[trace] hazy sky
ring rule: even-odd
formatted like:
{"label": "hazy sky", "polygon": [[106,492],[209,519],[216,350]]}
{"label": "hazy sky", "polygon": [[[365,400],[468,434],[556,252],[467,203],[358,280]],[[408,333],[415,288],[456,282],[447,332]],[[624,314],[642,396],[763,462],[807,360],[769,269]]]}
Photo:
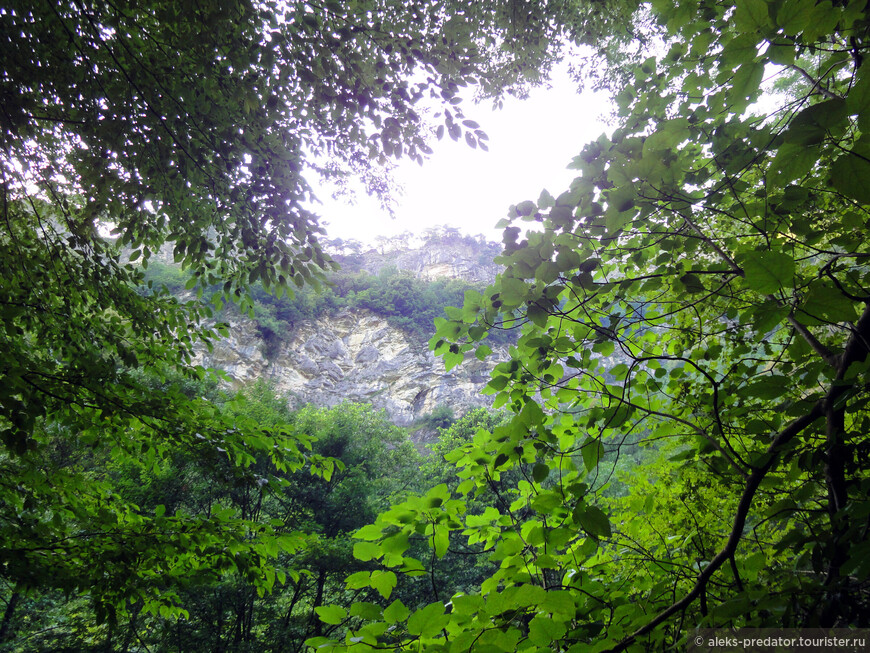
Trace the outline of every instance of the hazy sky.
{"label": "hazy sky", "polygon": [[600,118],[607,108],[605,96],[591,93],[577,94],[565,73],[556,73],[552,89],[536,89],[527,101],[508,99],[501,110],[492,111],[489,103],[479,105],[463,102],[466,117],[477,121],[489,137],[489,153],[470,148],[461,138],[457,143],[446,137],[433,143],[434,154],[421,166],[410,161],[402,161],[396,171],[396,178],[405,190],[399,198],[394,221],[380,210],[375,202],[363,194],[353,207],[324,197],[324,205],[317,207],[330,238],[354,239],[371,243],[376,236],[389,236],[408,231],[414,233],[442,224],[451,225],[470,235],[482,233],[492,240],[501,240],[501,232],[493,227],[506,213],[509,206],[527,199],[536,200],[544,187],[555,196],[564,190],[577,173],[566,169],[567,164],[579,153],[586,142],[596,139],[606,128]]}

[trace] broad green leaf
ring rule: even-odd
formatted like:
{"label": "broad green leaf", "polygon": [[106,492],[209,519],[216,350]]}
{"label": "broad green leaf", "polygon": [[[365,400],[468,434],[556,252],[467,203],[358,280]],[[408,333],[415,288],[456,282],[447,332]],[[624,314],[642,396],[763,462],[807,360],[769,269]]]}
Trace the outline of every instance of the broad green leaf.
{"label": "broad green leaf", "polygon": [[370,581],[371,587],[378,591],[386,600],[390,595],[397,584],[397,578],[394,572],[377,570],[372,572]]}
{"label": "broad green leaf", "polygon": [[789,255],[782,252],[768,251],[746,252],[741,258],[740,263],[744,271],[747,286],[762,294],[772,294],[783,288],[791,287],[794,281],[795,267],[794,261]]}
{"label": "broad green leaf", "polygon": [[832,165],[830,171],[831,182],[835,189],[844,195],[863,204],[870,204],[870,162],[862,155],[855,153],[847,153],[839,157]]}
{"label": "broad green leaf", "polygon": [[481,345],[476,348],[475,352],[475,356],[478,360],[483,361],[490,355],[492,354],[492,349],[487,345]]}
{"label": "broad green leaf", "polygon": [[538,463],[533,466],[532,475],[535,482],[540,483],[544,481],[548,476],[550,472],[549,468],[546,464],[542,463]]}
{"label": "broad green leaf", "polygon": [[801,33],[810,23],[814,14],[815,0],[785,0],[780,6],[776,16],[776,23],[783,31],[786,35],[796,35]]}
{"label": "broad green leaf", "polygon": [[445,609],[443,603],[433,603],[414,612],[407,621],[408,632],[412,635],[422,637],[429,637],[438,633],[449,622],[450,616],[444,613]]}
{"label": "broad green leaf", "polygon": [[750,31],[763,30],[767,28],[770,22],[768,7],[768,3],[764,0],[739,0],[736,4],[736,10],[735,15],[737,23],[741,30]]}
{"label": "broad green leaf", "polygon": [[771,162],[768,174],[770,182],[774,185],[782,187],[791,182],[801,179],[810,172],[819,159],[820,148],[792,143],[785,143],[778,150],[774,158]]}
{"label": "broad green leaf", "polygon": [[609,519],[601,509],[596,506],[578,506],[573,515],[575,522],[579,524],[583,530],[594,537],[610,537],[611,533],[611,528]]}
{"label": "broad green leaf", "polygon": [[544,514],[550,514],[563,503],[562,498],[555,492],[541,492],[532,502],[532,508],[538,512]]}
{"label": "broad green leaf", "polygon": [[706,291],[706,289],[698,276],[690,273],[682,276],[679,280],[683,285],[688,293],[693,294],[701,293]]}
{"label": "broad green leaf", "polygon": [[366,571],[359,571],[352,574],[346,578],[346,585],[348,589],[358,589],[370,586],[370,572]]}
{"label": "broad green leaf", "polygon": [[736,108],[741,108],[746,106],[748,100],[755,97],[760,94],[761,84],[764,74],[765,67],[762,61],[752,62],[742,64],[735,72],[732,80],[729,94],[729,98]]}
{"label": "broad green leaf", "polygon": [[738,391],[741,396],[753,399],[775,399],[782,396],[790,391],[792,386],[787,377],[779,375],[767,375],[753,381]]}
{"label": "broad green leaf", "polygon": [[854,84],[846,98],[846,105],[850,114],[859,116],[859,127],[865,132],[870,121],[870,74],[862,67],[857,72]]}
{"label": "broad green leaf", "polygon": [[562,621],[555,621],[546,615],[538,614],[529,624],[529,639],[538,646],[547,647],[554,641],[558,640],[565,635],[567,628]]}
{"label": "broad green leaf", "polygon": [[857,319],[858,314],[855,302],[842,294],[831,282],[824,280],[817,280],[811,285],[803,303],[799,306],[798,315],[799,319],[810,324],[834,324]]}
{"label": "broad green leaf", "polygon": [[788,306],[782,305],[775,301],[767,300],[753,309],[752,314],[752,324],[758,334],[766,334],[772,329],[783,322],[789,314],[790,310]]}
{"label": "broad green leaf", "polygon": [[844,100],[836,98],[810,106],[799,113],[791,122],[784,136],[785,142],[803,146],[814,145],[820,143],[830,135],[836,135],[845,124],[848,113],[847,104]]}
{"label": "broad green leaf", "polygon": [[585,466],[587,471],[590,472],[596,468],[600,460],[604,454],[604,448],[602,442],[598,439],[594,439],[588,438],[581,447],[581,450]]}
{"label": "broad green leaf", "polygon": [[410,615],[410,611],[400,600],[396,599],[383,611],[383,618],[388,623],[395,623],[404,621]]}
{"label": "broad green leaf", "polygon": [[545,612],[562,617],[566,620],[574,618],[576,611],[575,598],[572,592],[565,590],[548,590],[544,599],[541,603],[541,609]]}
{"label": "broad green leaf", "polygon": [[368,561],[380,557],[383,553],[381,546],[375,543],[362,541],[364,542],[355,542],[353,549],[353,554],[356,559],[363,561]]}
{"label": "broad green leaf", "polygon": [[449,532],[446,527],[440,525],[436,526],[432,538],[433,546],[435,553],[438,558],[443,558],[447,552],[449,545]]}
{"label": "broad green leaf", "polygon": [[367,620],[376,620],[381,618],[382,610],[380,606],[376,604],[368,602],[355,602],[351,604],[349,613],[351,616],[360,617]]}
{"label": "broad green leaf", "polygon": [[342,607],[333,605],[328,605],[326,606],[320,606],[315,608],[315,611],[318,615],[321,621],[328,624],[335,625],[340,624],[348,615],[347,611]]}
{"label": "broad green leaf", "polygon": [[680,118],[661,123],[653,133],[645,139],[643,147],[643,156],[654,155],[654,151],[672,149],[689,138],[690,134],[687,118]]}

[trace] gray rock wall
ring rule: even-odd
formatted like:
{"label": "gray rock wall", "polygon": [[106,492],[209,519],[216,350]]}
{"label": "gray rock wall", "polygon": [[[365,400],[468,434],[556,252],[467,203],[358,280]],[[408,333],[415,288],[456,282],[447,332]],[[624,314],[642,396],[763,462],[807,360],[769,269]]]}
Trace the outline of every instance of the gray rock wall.
{"label": "gray rock wall", "polygon": [[278,391],[289,395],[297,406],[307,403],[324,406],[334,406],[345,400],[368,403],[379,409],[384,409],[395,424],[406,426],[443,404],[450,406],[457,415],[471,408],[491,405],[491,397],[480,393],[498,356],[482,363],[472,356],[447,373],[442,360],[382,318],[367,312],[346,310],[322,321],[305,321],[296,326],[271,361],[262,354],[263,343],[252,320],[240,317],[230,320],[230,336],[215,343],[213,352],[202,351],[196,363],[224,370],[237,387],[262,378],[274,383]]}
{"label": "gray rock wall", "polygon": [[[288,394],[295,405],[310,403],[321,406],[334,406],[346,400],[367,403],[384,410],[395,424],[409,426],[441,405],[448,405],[457,416],[472,408],[491,405],[491,396],[480,394],[494,365],[506,356],[506,351],[497,352],[485,363],[471,356],[461,365],[447,372],[441,359],[434,356],[425,344],[416,341],[381,317],[368,312],[345,310],[319,321],[304,321],[297,324],[269,360],[263,355],[265,348],[254,321],[240,315],[230,316],[230,336],[215,343],[213,352],[201,351],[196,362],[204,366],[221,369],[230,377],[232,385],[240,387],[262,378],[272,382],[279,392]],[[366,270],[375,275],[388,266],[409,272],[422,279],[451,278],[481,285],[491,283],[500,269],[491,260],[501,249],[498,245],[459,236],[432,238],[419,248],[358,251],[355,255],[335,256],[347,270]],[[171,251],[161,253],[171,261]]]}
{"label": "gray rock wall", "polygon": [[501,247],[493,243],[480,243],[468,238],[461,238],[430,240],[421,247],[412,249],[397,249],[381,252],[375,249],[371,249],[355,256],[335,256],[344,267],[361,269],[376,276],[383,268],[394,267],[401,271],[409,272],[420,279],[433,280],[440,278],[465,280],[470,283],[485,285],[491,284],[501,268],[491,261],[501,251]]}

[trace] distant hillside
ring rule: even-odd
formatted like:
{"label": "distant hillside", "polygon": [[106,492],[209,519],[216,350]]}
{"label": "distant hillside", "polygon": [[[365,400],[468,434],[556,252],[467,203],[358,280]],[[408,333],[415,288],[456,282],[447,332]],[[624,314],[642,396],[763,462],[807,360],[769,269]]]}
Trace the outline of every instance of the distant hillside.
{"label": "distant hillside", "polygon": [[[265,378],[300,404],[334,405],[348,399],[384,408],[393,422],[405,426],[419,423],[435,412],[450,409],[456,416],[471,408],[491,404],[488,396],[479,394],[497,360],[482,362],[473,359],[447,373],[442,362],[429,352],[427,342],[434,331],[433,319],[443,315],[444,306],[462,305],[465,290],[484,287],[499,270],[491,259],[501,250],[497,244],[444,231],[418,240],[381,241],[377,248],[364,249],[357,243],[329,242],[341,270],[329,275],[330,286],[318,294],[308,287],[298,291],[291,297],[278,298],[254,286],[254,317],[242,315],[233,307],[223,310],[218,318],[230,324],[230,333],[209,352],[202,349],[198,363],[223,370],[237,386]],[[186,279],[180,269],[163,261],[153,261],[146,274],[154,286],[165,285],[171,292],[182,293]],[[494,329],[489,343],[496,353],[504,353],[514,334]],[[418,244],[415,248],[403,249],[404,244]]]}
{"label": "distant hillside", "polygon": [[473,284],[486,285],[493,282],[501,267],[492,262],[502,249],[500,244],[488,241],[482,236],[469,236],[460,234],[456,229],[443,227],[439,229],[432,229],[420,236],[407,234],[391,239],[380,239],[377,247],[367,247],[357,241],[327,240],[327,249],[347,272],[366,272],[375,275],[390,267],[412,274],[415,278],[426,280],[445,279],[461,280]]}

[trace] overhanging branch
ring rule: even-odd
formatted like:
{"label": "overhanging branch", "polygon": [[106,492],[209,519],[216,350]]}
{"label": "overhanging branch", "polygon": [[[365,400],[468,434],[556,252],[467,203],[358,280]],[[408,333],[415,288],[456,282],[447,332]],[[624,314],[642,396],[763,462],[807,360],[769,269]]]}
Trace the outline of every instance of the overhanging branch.
{"label": "overhanging branch", "polygon": [[847,371],[853,363],[864,361],[870,353],[870,304],[868,302],[862,315],[856,324],[842,354],[838,359],[836,383],[831,386],[825,397],[816,402],[807,414],[793,421],[775,437],[767,450],[766,461],[752,472],[747,480],[737,508],[727,543],[699,575],[693,588],[681,599],[675,602],[655,616],[652,620],[610,649],[608,653],[616,653],[625,649],[675,614],[685,609],[701,596],[714,573],[733,556],[743,536],[743,530],[757,490],[766,475],[774,465],[783,449],[791,440],[814,422],[825,415],[828,407],[832,406],[848,392],[852,386],[843,382]]}
{"label": "overhanging branch", "polygon": [[718,569],[732,557],[743,535],[744,526],[756,492],[762,481],[775,462],[780,451],[797,435],[815,421],[824,415],[824,400],[819,400],[808,414],[794,421],[776,436],[767,451],[767,461],[749,476],[739,503],[727,544],[710,562],[699,575],[693,589],[681,599],[662,611],[648,623],[623,640],[613,648],[608,649],[608,653],[615,653],[625,650],[639,638],[649,633],[668,618],[686,608],[702,595],[709,580]]}

